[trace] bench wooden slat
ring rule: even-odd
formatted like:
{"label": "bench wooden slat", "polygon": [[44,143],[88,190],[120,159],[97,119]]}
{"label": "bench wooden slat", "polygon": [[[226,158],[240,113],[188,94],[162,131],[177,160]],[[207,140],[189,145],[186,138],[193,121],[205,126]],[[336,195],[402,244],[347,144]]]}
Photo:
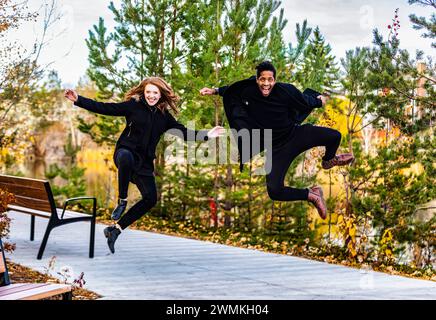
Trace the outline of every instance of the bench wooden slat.
{"label": "bench wooden slat", "polygon": [[[31,214],[37,216],[45,218],[50,218],[51,214],[48,212],[22,207],[14,205],[9,205],[8,208],[11,211],[15,211],[23,213]],[[64,214],[64,218],[83,217],[90,217],[91,215],[89,214],[76,212],[74,211],[66,210]],[[56,208],[58,215],[59,219],[61,217],[62,211],[64,209],[58,208]]]}
{"label": "bench wooden slat", "polygon": [[13,176],[1,175],[0,184],[1,188],[3,183],[18,185],[25,185],[32,188],[43,190],[45,190],[45,181],[36,179]]}
{"label": "bench wooden slat", "polygon": [[47,199],[46,201],[25,197],[17,194],[15,194],[16,202],[14,203],[15,205],[24,207],[37,210],[51,212],[51,208],[50,204]]}
{"label": "bench wooden slat", "polygon": [[0,287],[0,297],[18,292],[45,286],[48,284],[46,283],[17,283],[15,284],[8,285],[6,286]]}
{"label": "bench wooden slat", "polygon": [[5,268],[3,275],[0,271],[1,280],[0,287],[0,300],[37,300],[68,293],[68,294],[62,297],[65,299],[71,299],[72,286],[64,284],[42,283],[24,283],[10,284],[10,280],[8,276],[6,261],[3,250],[3,245],[0,237],[0,262]]}
{"label": "bench wooden slat", "polygon": [[4,189],[13,194],[17,194],[26,197],[31,198],[48,201],[47,193],[45,189],[35,188],[30,186],[7,183],[1,183],[0,181],[0,188]]}
{"label": "bench wooden slat", "polygon": [[21,212],[22,213],[30,214],[41,217],[46,218],[50,218],[51,215],[52,214],[46,211],[37,210],[29,208],[13,205],[9,205],[8,208],[9,211]]}
{"label": "bench wooden slat", "polygon": [[46,192],[49,187],[48,181],[19,177],[3,175],[0,175],[0,188],[7,190],[15,196],[15,205],[33,209],[42,211],[51,212],[51,207],[53,200],[48,197],[52,195],[50,195]]}
{"label": "bench wooden slat", "polygon": [[[61,294],[66,293],[72,290],[71,285],[51,284],[32,284],[32,286],[26,286],[24,290],[5,295],[0,295],[0,300],[37,300],[46,298]],[[7,287],[19,285],[20,284],[13,284],[6,287],[0,287],[0,294],[4,288],[8,288]]]}

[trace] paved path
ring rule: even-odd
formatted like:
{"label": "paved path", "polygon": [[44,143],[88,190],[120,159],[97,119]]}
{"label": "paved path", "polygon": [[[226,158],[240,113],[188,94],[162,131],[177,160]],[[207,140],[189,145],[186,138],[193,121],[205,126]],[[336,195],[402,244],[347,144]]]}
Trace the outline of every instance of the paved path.
{"label": "paved path", "polygon": [[46,219],[36,218],[35,242],[29,241],[30,216],[24,214],[10,213],[12,219],[10,241],[16,243],[15,253],[6,255],[11,260],[40,271],[44,270],[52,256],[56,256],[55,272],[65,265],[71,267],[75,277],[83,271],[86,282],[86,288],[102,295],[104,299],[168,299],[172,300],[185,299],[209,299],[213,300],[232,299],[265,299],[269,300],[282,299],[288,300],[311,299],[436,299],[436,282],[413,279],[369,271],[365,272],[360,270],[289,256],[275,254],[141,231],[125,230],[117,241],[115,255],[110,254],[103,233],[104,225],[97,224],[95,258],[88,259],[89,223],[76,223],[54,229],[50,237],[42,260],[35,259],[47,223]]}

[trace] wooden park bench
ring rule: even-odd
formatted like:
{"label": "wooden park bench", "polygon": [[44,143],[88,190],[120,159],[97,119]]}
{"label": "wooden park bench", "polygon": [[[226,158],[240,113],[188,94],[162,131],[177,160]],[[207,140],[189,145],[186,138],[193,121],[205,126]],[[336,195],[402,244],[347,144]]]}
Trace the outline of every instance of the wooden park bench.
{"label": "wooden park bench", "polygon": [[72,288],[70,285],[46,283],[19,283],[11,284],[9,276],[2,243],[0,237],[0,300],[39,300],[48,298],[59,295],[62,295],[63,300],[72,300]]}
{"label": "wooden park bench", "polygon": [[[95,231],[96,211],[96,197],[79,197],[67,199],[64,204],[63,209],[56,208],[56,206],[50,185],[48,181],[28,178],[4,175],[0,175],[0,188],[6,190],[15,196],[15,203],[8,205],[8,211],[18,212],[31,215],[30,228],[30,240],[34,241],[35,216],[49,219],[48,224],[36,259],[41,259],[49,237],[51,230],[56,227],[75,222],[86,221],[90,221],[91,226],[90,231],[89,258],[93,258],[94,254]],[[93,200],[93,206],[92,214],[87,214],[66,210],[67,206],[73,201]]]}

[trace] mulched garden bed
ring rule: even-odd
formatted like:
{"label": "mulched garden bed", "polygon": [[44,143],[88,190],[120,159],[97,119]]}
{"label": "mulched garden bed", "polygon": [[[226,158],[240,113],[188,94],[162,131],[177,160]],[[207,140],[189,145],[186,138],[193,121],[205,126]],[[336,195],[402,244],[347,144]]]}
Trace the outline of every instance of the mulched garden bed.
{"label": "mulched garden bed", "polygon": [[[8,259],[7,263],[9,276],[12,283],[54,283],[63,284],[60,280],[43,273],[36,271],[32,269],[13,262]],[[78,286],[73,285],[73,300],[93,300],[97,299],[101,297],[100,295],[94,292],[85,289]],[[57,296],[46,300],[57,300],[61,299],[61,296]]]}

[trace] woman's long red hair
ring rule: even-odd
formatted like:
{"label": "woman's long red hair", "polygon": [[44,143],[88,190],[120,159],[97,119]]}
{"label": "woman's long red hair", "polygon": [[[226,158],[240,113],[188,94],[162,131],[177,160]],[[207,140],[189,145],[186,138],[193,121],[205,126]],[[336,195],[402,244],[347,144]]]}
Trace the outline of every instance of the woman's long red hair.
{"label": "woman's long red hair", "polygon": [[159,77],[150,77],[146,78],[138,85],[129,90],[125,95],[125,100],[127,101],[133,98],[138,101],[140,100],[141,96],[144,96],[144,90],[147,84],[151,84],[157,86],[161,94],[161,97],[156,106],[160,110],[163,112],[166,110],[171,109],[174,113],[178,114],[178,109],[177,104],[180,99],[174,92],[172,88],[166,81]]}

